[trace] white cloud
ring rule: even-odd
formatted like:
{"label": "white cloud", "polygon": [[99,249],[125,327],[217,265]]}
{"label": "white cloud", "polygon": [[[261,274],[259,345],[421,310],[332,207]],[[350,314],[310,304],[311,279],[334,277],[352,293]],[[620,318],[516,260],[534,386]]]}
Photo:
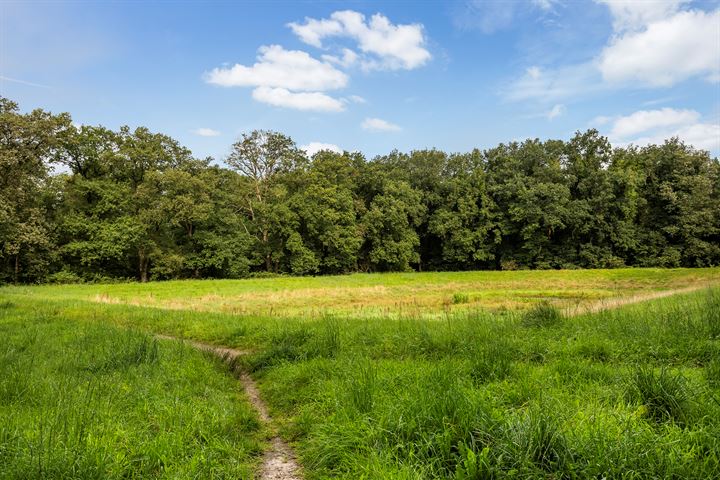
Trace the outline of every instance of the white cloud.
{"label": "white cloud", "polygon": [[551,102],[570,97],[579,97],[599,92],[627,87],[667,87],[692,77],[701,77],[708,81],[720,83],[720,9],[710,12],[699,10],[682,10],[689,1],[681,0],[595,0],[608,6],[613,17],[614,32],[604,47],[594,58],[582,63],[563,65],[552,68],[527,67],[524,74],[504,87],[501,92],[508,100],[517,101],[530,99]]}
{"label": "white cloud", "polygon": [[343,67],[347,68],[353,65],[357,62],[359,57],[357,53],[350,49],[344,48],[342,51],[342,55],[341,57],[333,55],[322,55],[323,60],[330,63],[336,64]]}
{"label": "white cloud", "polygon": [[0,83],[4,82],[8,82],[20,84],[34,87],[50,89],[54,87],[52,87],[47,85],[31,82],[24,80],[8,77],[0,75]]}
{"label": "white cloud", "polygon": [[682,5],[688,3],[690,0],[595,0],[598,3],[607,5],[613,17],[613,28],[618,32],[623,31],[640,29],[653,22],[663,20],[676,13]]}
{"label": "white cloud", "polygon": [[306,152],[309,157],[311,157],[316,153],[323,150],[327,150],[338,153],[343,153],[343,150],[341,148],[334,144],[318,142],[311,142],[303,146],[299,147]]}
{"label": "white cloud", "polygon": [[[381,14],[375,14],[367,21],[363,14],[350,10],[332,12],[329,19],[320,19],[306,18],[303,24],[293,22],[288,25],[303,42],[319,48],[323,47],[323,39],[330,37],[346,37],[356,41],[360,50],[366,54],[374,56],[363,60],[361,65],[367,69],[413,69],[424,65],[431,57],[430,52],[424,48],[426,42],[423,24],[410,24],[398,25],[392,24],[388,18]],[[350,60],[344,51],[342,62],[346,62]]]}
{"label": "white cloud", "polygon": [[556,4],[561,2],[558,0],[465,0],[454,2],[455,6],[452,16],[454,25],[461,29],[478,29],[487,35],[516,25],[518,19],[532,17],[534,21],[539,17],[552,13]]}
{"label": "white cloud", "polygon": [[541,70],[538,66],[533,66],[526,69],[526,73],[528,77],[534,80],[536,80],[540,78],[541,74]]}
{"label": "white cloud", "polygon": [[345,107],[344,103],[323,93],[317,92],[292,92],[284,88],[274,88],[266,86],[261,86],[253,90],[252,97],[257,101],[275,106],[301,110],[327,112],[336,112],[343,111]]}
{"label": "white cloud", "polygon": [[693,110],[678,110],[670,108],[664,108],[657,110],[643,110],[635,112],[631,115],[619,117],[615,121],[610,136],[618,138],[627,138],[640,133],[659,128],[681,125],[685,125],[696,122],[700,117],[699,113]]}
{"label": "white cloud", "polygon": [[349,77],[329,63],[315,59],[306,52],[295,50],[287,50],[278,45],[259,47],[258,62],[251,66],[238,64],[227,68],[217,68],[205,74],[205,80],[209,83],[227,87],[255,87],[251,96],[257,101],[279,107],[322,112],[337,112],[346,109],[343,102],[324,93],[326,91],[345,87]]}
{"label": "white cloud", "polygon": [[522,77],[509,83],[501,92],[508,100],[515,101],[534,99],[550,102],[569,97],[582,95],[595,92],[604,89],[596,67],[592,62],[565,66],[556,69],[542,70],[537,67],[530,67]]}
{"label": "white cloud", "polygon": [[677,137],[687,143],[699,149],[706,150],[717,153],[720,149],[720,125],[716,124],[701,123],[681,127],[677,129],[659,133],[634,139],[631,143],[638,145],[657,144],[661,144],[667,139],[673,137]]}
{"label": "white cloud", "polygon": [[564,105],[562,104],[557,104],[553,106],[551,110],[546,113],[546,116],[548,120],[552,120],[564,114],[565,110],[566,110]]}
{"label": "white cloud", "polygon": [[360,96],[356,95],[351,95],[347,98],[354,103],[363,104],[367,103],[366,99]]}
{"label": "white cloud", "polygon": [[683,80],[696,76],[703,76],[707,79],[714,80],[720,76],[720,10],[708,13],[697,10],[676,13],[668,18],[652,22],[642,31],[625,33],[614,38],[601,54],[599,60],[599,68],[605,81],[614,83],[638,81],[651,86],[671,86]]}
{"label": "white cloud", "polygon": [[381,132],[396,132],[402,130],[400,126],[394,124],[382,119],[376,118],[367,118],[362,122],[361,127],[365,130]]}
{"label": "white cloud", "polygon": [[221,132],[218,131],[210,128],[199,128],[194,130],[193,130],[192,134],[193,133],[200,136],[207,137],[213,137],[221,135]]}
{"label": "white cloud", "polygon": [[531,3],[537,7],[543,10],[548,11],[552,9],[554,5],[559,0],[531,0]]}
{"label": "white cloud", "polygon": [[603,126],[609,123],[609,122],[613,120],[613,118],[609,116],[599,115],[601,116],[594,117],[589,123],[589,128],[595,128]]}
{"label": "white cloud", "polygon": [[701,149],[713,151],[720,150],[720,124],[714,123],[708,123],[701,120],[701,116],[696,110],[664,108],[657,110],[641,110],[626,116],[619,116],[614,119],[609,135],[614,144],[623,145],[633,144],[637,145],[662,144],[666,139],[677,137],[689,144]]}
{"label": "white cloud", "polygon": [[295,50],[285,50],[282,46],[276,45],[259,47],[258,62],[251,66],[237,64],[229,68],[216,68],[205,74],[205,80],[209,83],[227,87],[241,86],[246,87],[274,87],[302,91],[320,91],[343,88],[348,83],[348,76],[328,63],[320,61],[310,56],[307,52]]}

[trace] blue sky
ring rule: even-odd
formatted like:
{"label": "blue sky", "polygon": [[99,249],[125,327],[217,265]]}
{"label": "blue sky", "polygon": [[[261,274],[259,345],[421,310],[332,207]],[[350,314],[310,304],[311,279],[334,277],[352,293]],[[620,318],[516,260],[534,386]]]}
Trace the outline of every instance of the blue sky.
{"label": "blue sky", "polygon": [[448,151],[464,151],[527,138],[569,138],[575,131],[595,127],[617,144],[657,142],[673,134],[716,155],[720,152],[720,1],[652,0],[554,0],[410,2],[129,2],[5,2],[0,3],[0,94],[19,102],[22,110],[40,107],[54,112],[69,111],[78,124],[145,126],[174,137],[198,155],[222,159],[240,133],[262,128],[285,132],[300,145],[322,144],[365,153],[369,157],[391,151],[436,147]]}

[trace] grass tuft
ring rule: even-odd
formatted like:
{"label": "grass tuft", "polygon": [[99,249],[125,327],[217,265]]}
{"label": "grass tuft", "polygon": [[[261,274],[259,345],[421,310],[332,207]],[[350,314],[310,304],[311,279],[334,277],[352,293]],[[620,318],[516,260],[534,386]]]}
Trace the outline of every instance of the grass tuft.
{"label": "grass tuft", "polygon": [[558,309],[547,301],[544,301],[539,303],[523,314],[522,319],[522,325],[526,327],[535,328],[540,328],[553,326],[560,323],[562,320],[562,314]]}
{"label": "grass tuft", "polygon": [[657,374],[651,367],[639,367],[631,377],[630,394],[631,398],[640,401],[645,408],[646,416],[657,422],[671,421],[683,425],[687,422],[689,413],[689,395],[686,378],[680,373],[672,373],[663,366]]}
{"label": "grass tuft", "polygon": [[470,302],[470,298],[468,294],[466,293],[454,293],[452,299],[452,303],[455,304],[463,304],[468,303]]}
{"label": "grass tuft", "polygon": [[548,472],[560,471],[568,464],[572,463],[572,455],[568,446],[568,442],[561,430],[557,421],[545,405],[528,410],[523,417],[510,422],[508,426],[507,439],[509,443],[504,446],[508,457],[515,468],[519,468],[528,463]]}

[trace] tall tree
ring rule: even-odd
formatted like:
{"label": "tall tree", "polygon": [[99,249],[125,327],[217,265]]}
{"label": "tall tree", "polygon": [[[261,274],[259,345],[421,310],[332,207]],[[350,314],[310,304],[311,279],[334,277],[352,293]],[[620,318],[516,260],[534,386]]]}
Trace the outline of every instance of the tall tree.
{"label": "tall tree", "polygon": [[276,180],[279,172],[291,169],[302,159],[302,155],[290,138],[280,133],[270,131],[256,130],[248,134],[243,134],[242,139],[234,144],[226,163],[248,179],[250,188],[243,200],[243,207],[248,214],[251,221],[246,227],[248,233],[257,239],[258,247],[267,271],[273,270],[273,253],[278,258],[277,238],[273,238],[272,226],[276,219],[283,216],[281,211],[273,211],[283,193]]}

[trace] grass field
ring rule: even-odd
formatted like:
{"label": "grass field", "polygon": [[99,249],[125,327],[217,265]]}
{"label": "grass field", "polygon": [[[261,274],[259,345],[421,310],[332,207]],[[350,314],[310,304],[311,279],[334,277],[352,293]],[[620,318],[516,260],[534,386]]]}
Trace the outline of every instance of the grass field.
{"label": "grass field", "polygon": [[439,316],[449,311],[522,309],[543,300],[570,310],[650,293],[693,287],[720,285],[720,268],[708,269],[645,269],[457,272],[389,274],[360,274],[318,277],[289,277],[237,280],[173,281],[146,284],[126,283],[107,285],[75,285],[5,288],[8,294],[29,295],[36,298],[85,301],[176,309],[271,317],[321,317],[327,314],[358,316]]}
{"label": "grass field", "polygon": [[[0,461],[3,478],[202,477],[251,477],[267,437],[233,377],[211,357],[172,342],[155,343],[147,334],[160,333],[249,350],[239,365],[256,379],[278,430],[295,447],[306,478],[457,478],[720,478],[720,269],[405,274],[136,284],[11,287],[0,289],[0,326],[4,343],[0,349]],[[678,292],[674,295],[652,299],[656,294]]]}

